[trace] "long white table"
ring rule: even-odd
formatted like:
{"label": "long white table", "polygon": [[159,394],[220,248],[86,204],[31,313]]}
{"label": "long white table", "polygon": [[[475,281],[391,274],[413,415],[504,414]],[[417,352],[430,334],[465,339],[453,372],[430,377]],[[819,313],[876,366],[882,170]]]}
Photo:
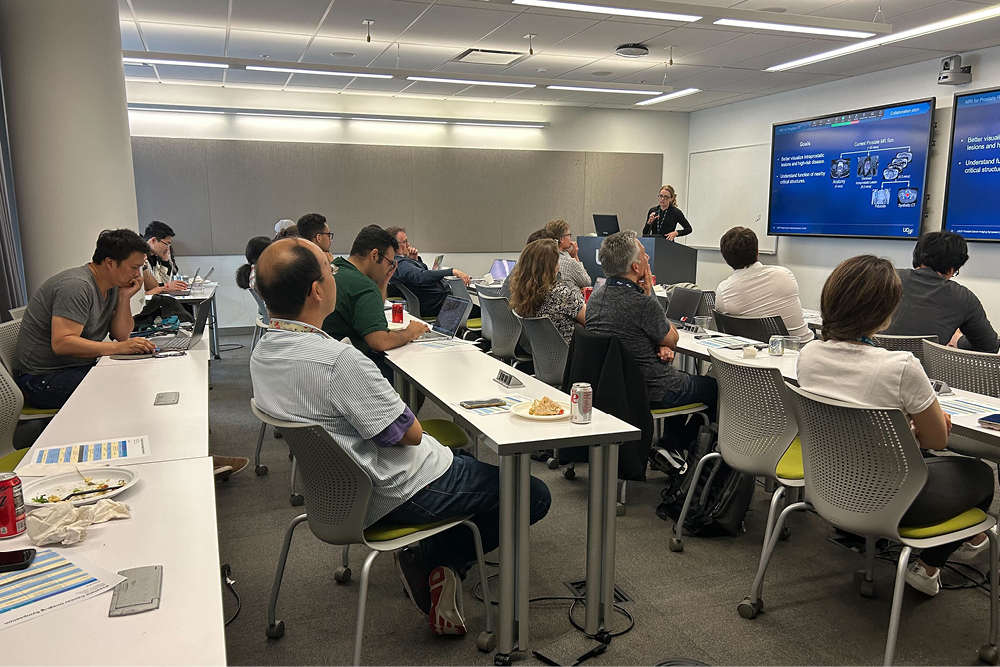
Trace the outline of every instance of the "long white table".
{"label": "long white table", "polygon": [[[226,658],[212,460],[204,457],[134,466],[141,476],[137,484],[116,498],[130,506],[131,518],[92,526],[85,541],[68,547],[53,545],[39,547],[67,553],[79,553],[110,572],[149,565],[163,565],[160,609],[135,615],[109,618],[110,591],[0,631],[4,665],[225,665]],[[26,535],[2,541],[2,549],[31,548]]]}
{"label": "long white table", "polygon": [[[472,345],[438,350],[411,343],[387,353],[387,361],[396,373],[397,390],[414,405],[410,389],[422,392],[442,408],[459,424],[474,433],[500,456],[501,507],[500,512],[499,601],[498,664],[508,664],[511,652],[529,648],[528,593],[530,460],[525,454],[542,449],[590,445],[587,551],[587,581],[585,629],[590,636],[611,629],[614,599],[617,460],[619,443],[639,439],[640,430],[595,408],[591,424],[580,425],[565,421],[543,423],[522,419],[510,414],[478,415],[459,407],[459,401],[516,393],[532,398],[549,397],[557,401],[570,402],[566,394],[487,355]],[[521,380],[526,386],[507,390],[493,381],[501,369]]]}

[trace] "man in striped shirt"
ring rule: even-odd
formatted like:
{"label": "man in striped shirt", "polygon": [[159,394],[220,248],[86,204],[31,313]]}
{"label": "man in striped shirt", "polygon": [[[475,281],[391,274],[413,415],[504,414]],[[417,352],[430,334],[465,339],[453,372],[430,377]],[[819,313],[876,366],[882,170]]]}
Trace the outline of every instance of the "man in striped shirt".
{"label": "man in striped shirt", "polygon": [[[256,287],[271,314],[269,331],[252,352],[250,367],[255,399],[260,410],[281,420],[319,423],[368,474],[374,487],[364,525],[421,525],[470,514],[481,532],[484,551],[494,550],[499,544],[499,469],[462,452],[455,454],[423,432],[418,420],[393,390],[374,363],[355,348],[331,337],[320,328],[325,318],[335,309],[337,300],[334,270],[318,247],[299,238],[276,241],[261,254],[256,267]],[[461,580],[475,559],[475,545],[469,530],[459,527],[427,539],[395,554],[396,566],[406,592],[423,613],[428,614],[432,630],[438,634],[466,634],[461,610]],[[551,499],[544,482],[531,478],[531,523],[538,521],[547,513]]]}

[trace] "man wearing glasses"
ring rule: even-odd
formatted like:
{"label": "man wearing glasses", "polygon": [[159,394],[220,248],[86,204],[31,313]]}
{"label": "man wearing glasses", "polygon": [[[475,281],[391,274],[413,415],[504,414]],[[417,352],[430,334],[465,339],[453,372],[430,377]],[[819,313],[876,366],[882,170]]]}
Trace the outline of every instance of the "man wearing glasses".
{"label": "man wearing glasses", "polygon": [[316,213],[310,213],[301,217],[296,224],[297,230],[300,237],[316,244],[324,253],[329,261],[333,262],[333,256],[330,251],[333,235],[327,223],[327,219],[323,215]]}
{"label": "man wearing glasses", "polygon": [[152,295],[163,293],[179,292],[187,289],[187,284],[182,281],[172,279],[177,272],[176,265],[173,261],[171,249],[174,232],[172,228],[160,221],[152,221],[146,228],[143,236],[149,247],[144,268],[144,289],[146,294]]}
{"label": "man wearing glasses", "polygon": [[397,266],[392,258],[398,249],[398,243],[385,229],[372,225],[362,229],[355,239],[349,257],[334,259],[332,264],[337,288],[336,308],[324,321],[322,329],[338,340],[348,337],[356,348],[374,361],[386,378],[392,381],[392,373],[384,359],[384,352],[408,344],[430,329],[424,324],[413,320],[405,329],[390,331],[384,312],[387,285]]}
{"label": "man wearing glasses", "polygon": [[447,296],[451,294],[451,289],[444,281],[445,277],[453,276],[461,279],[467,287],[470,283],[470,276],[457,269],[446,269],[432,270],[419,258],[417,249],[409,245],[406,230],[401,227],[390,227],[385,230],[397,243],[398,247],[395,258],[398,267],[390,282],[402,284],[416,295],[420,302],[421,315],[427,317],[436,317]]}

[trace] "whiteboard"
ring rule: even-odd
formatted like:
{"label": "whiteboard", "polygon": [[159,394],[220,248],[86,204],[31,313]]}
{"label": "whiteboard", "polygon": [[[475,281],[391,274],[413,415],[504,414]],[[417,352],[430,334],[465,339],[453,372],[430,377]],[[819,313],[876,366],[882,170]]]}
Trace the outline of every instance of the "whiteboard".
{"label": "whiteboard", "polygon": [[748,227],[757,233],[760,253],[771,254],[776,253],[777,237],[767,235],[767,212],[770,170],[770,143],[745,146],[693,153],[689,154],[688,201],[685,213],[694,230],[685,239],[688,245],[699,248],[719,249],[721,236],[734,225]]}

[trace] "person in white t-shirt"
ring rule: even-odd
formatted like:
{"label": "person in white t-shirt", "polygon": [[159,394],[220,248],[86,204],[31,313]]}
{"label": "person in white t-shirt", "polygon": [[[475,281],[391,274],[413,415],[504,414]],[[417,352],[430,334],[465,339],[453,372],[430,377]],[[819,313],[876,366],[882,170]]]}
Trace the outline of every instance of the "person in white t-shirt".
{"label": "person in white t-shirt", "polygon": [[[910,417],[921,449],[945,450],[951,426],[950,418],[942,410],[919,361],[909,352],[888,350],[876,346],[871,337],[887,325],[902,297],[902,283],[891,261],[871,255],[862,255],[843,261],[827,279],[822,292],[823,340],[804,346],[798,360],[797,379],[801,388],[816,394],[845,402],[870,406],[900,409]],[[926,526],[940,523],[974,507],[989,512],[994,492],[994,479],[991,467],[980,460],[956,456],[939,457],[931,456],[926,459],[928,476],[924,486],[902,519],[902,526]],[[925,549],[907,571],[905,582],[928,595],[935,596],[940,589],[940,568],[950,559],[969,561],[988,545],[985,533],[966,541]]]}
{"label": "person in white t-shirt", "polygon": [[743,227],[734,227],[724,234],[719,245],[724,259],[734,270],[733,275],[720,283],[716,291],[715,307],[718,312],[741,317],[762,317],[781,316],[789,335],[798,337],[802,343],[813,340],[814,335],[804,320],[797,282],[791,271],[783,266],[764,265],[759,262],[758,239],[753,230]]}

